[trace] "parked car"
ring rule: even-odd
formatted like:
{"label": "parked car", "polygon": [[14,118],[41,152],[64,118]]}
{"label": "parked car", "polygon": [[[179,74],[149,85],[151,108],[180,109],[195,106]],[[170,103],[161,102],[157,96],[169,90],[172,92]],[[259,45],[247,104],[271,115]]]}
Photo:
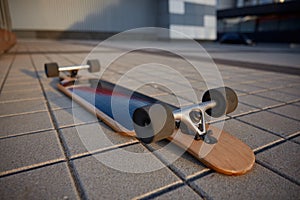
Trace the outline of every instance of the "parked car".
{"label": "parked car", "polygon": [[252,40],[245,35],[240,33],[226,33],[220,38],[219,42],[221,43],[234,44],[239,44],[252,45],[255,43]]}

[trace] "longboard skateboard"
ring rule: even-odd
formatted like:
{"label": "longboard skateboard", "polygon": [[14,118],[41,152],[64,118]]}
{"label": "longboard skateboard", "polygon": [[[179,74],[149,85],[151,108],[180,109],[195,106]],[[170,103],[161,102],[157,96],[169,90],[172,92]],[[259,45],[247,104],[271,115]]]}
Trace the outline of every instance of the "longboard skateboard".
{"label": "longboard skateboard", "polygon": [[[106,81],[90,78],[78,77],[77,72],[81,69],[87,69],[91,72],[100,71],[100,66],[98,60],[89,60],[87,65],[59,67],[57,63],[49,63],[45,64],[45,72],[48,77],[55,77],[59,76],[59,72],[69,72],[69,76],[60,76],[60,81],[57,85],[58,89],[91,112],[96,113],[97,117],[103,121],[115,131],[124,135],[135,137],[144,143],[149,143],[167,139],[187,151],[206,166],[220,173],[228,175],[241,175],[246,173],[252,169],[255,161],[255,157],[253,151],[244,143],[235,137],[226,132],[206,123],[205,118],[205,113],[213,117],[220,117],[234,111],[237,106],[238,102],[237,96],[233,90],[227,87],[211,89],[205,92],[202,99],[202,103],[195,105],[179,108],[142,94],[114,84]],[[124,112],[129,112],[130,118],[122,117],[115,117],[112,105],[112,100],[119,109],[127,108]]]}

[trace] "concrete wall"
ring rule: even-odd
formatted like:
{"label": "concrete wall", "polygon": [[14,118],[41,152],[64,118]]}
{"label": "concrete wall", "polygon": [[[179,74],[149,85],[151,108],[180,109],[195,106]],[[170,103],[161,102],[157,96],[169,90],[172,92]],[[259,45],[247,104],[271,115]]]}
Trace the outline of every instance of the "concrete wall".
{"label": "concrete wall", "polygon": [[[77,35],[77,38],[87,39],[89,38],[81,38],[87,36],[92,39],[100,33],[111,33],[111,34],[138,27],[162,27],[181,32],[194,39],[214,40],[216,37],[216,0],[84,0],[10,0],[9,5],[12,21],[12,29],[20,33],[29,32],[30,37],[54,37],[59,38]],[[170,33],[171,38],[180,38],[180,35]],[[86,31],[91,35],[81,34]]]}
{"label": "concrete wall", "polygon": [[[216,0],[169,0],[170,27],[170,29],[176,31],[181,32],[190,37],[196,39],[208,40],[212,40],[216,39],[216,31],[217,27],[216,20]],[[181,38],[180,34],[173,34],[171,31],[171,38]]]}
{"label": "concrete wall", "polygon": [[237,3],[238,0],[217,0],[217,9],[219,10],[232,8],[236,7]]}
{"label": "concrete wall", "polygon": [[11,30],[11,20],[9,10],[8,4],[8,0],[0,0],[0,29]]}
{"label": "concrete wall", "polygon": [[149,0],[79,0],[10,0],[9,4],[12,20],[12,28],[16,30],[45,30],[68,31],[83,31],[118,32],[133,28],[144,26],[156,26],[157,6],[157,1]]}

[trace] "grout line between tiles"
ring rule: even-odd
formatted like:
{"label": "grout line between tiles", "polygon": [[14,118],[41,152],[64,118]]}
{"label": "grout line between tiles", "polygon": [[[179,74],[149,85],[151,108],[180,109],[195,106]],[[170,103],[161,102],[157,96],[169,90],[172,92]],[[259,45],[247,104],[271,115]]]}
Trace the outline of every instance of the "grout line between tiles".
{"label": "grout line between tiles", "polygon": [[28,98],[20,99],[10,100],[0,101],[0,104],[5,103],[9,103],[20,102],[34,100],[40,100],[38,99],[45,101],[45,97],[37,97],[33,98]]}
{"label": "grout line between tiles", "polygon": [[58,158],[60,159],[55,159],[44,162],[34,164],[27,166],[22,167],[14,169],[1,172],[0,173],[0,177],[3,177],[12,175],[28,171],[44,167],[55,164],[61,163],[66,161],[66,159],[62,158]]}
{"label": "grout line between tiles", "polygon": [[206,198],[208,196],[201,190],[196,189],[190,184],[190,180],[187,180],[182,173],[177,170],[176,167],[171,164],[170,164],[164,159],[159,155],[153,152],[153,148],[147,145],[142,143],[143,146],[147,149],[159,160],[176,176],[185,184],[189,187],[202,198]]}
{"label": "grout line between tiles", "polygon": [[[51,110],[51,107],[49,101],[48,103],[48,100],[46,104],[50,115],[50,118],[54,127],[55,127],[57,137],[58,137],[60,145],[63,150],[64,156],[67,162],[68,169],[70,173],[72,179],[78,195],[80,198],[84,200],[87,199],[84,189],[81,182],[80,181],[79,177],[77,175],[75,167],[72,163],[68,158],[67,152],[67,148],[64,144],[62,136],[59,134],[58,129],[59,131],[58,125],[55,120],[55,118],[54,114]],[[34,68],[35,72],[38,77],[38,78],[39,84],[41,88],[45,99],[47,99],[47,96],[43,85],[41,81],[39,76],[38,76],[38,72],[34,62],[31,54],[30,53],[30,58],[32,65]]]}
{"label": "grout line between tiles", "polygon": [[11,134],[6,136],[2,136],[1,135],[0,140],[4,139],[17,137],[20,136],[28,135],[33,134],[37,134],[43,132],[54,130],[56,129],[53,128],[49,128],[47,129],[43,129],[32,131],[19,133],[15,134]]}
{"label": "grout line between tiles", "polygon": [[43,110],[39,110],[27,112],[15,113],[10,114],[0,115],[0,119],[6,117],[21,116],[22,115],[33,114],[43,112],[47,112],[47,110],[45,109]]}
{"label": "grout line between tiles", "polygon": [[135,139],[129,142],[119,144],[95,150],[82,153],[77,154],[70,156],[69,160],[75,160],[81,158],[90,156],[95,155],[113,150],[120,148],[122,148],[137,144],[139,143],[139,141]]}
{"label": "grout line between tiles", "polygon": [[179,180],[177,181],[172,183],[161,187],[153,190],[151,191],[136,197],[132,198],[132,200],[149,199],[154,198],[168,192],[176,189],[185,185],[181,180]]}
{"label": "grout line between tiles", "polygon": [[8,75],[10,71],[15,60],[16,56],[14,53],[11,61],[9,65],[3,80],[0,88],[0,93],[1,95],[4,85],[5,84],[8,77]]}
{"label": "grout line between tiles", "polygon": [[291,177],[286,174],[285,174],[279,170],[278,170],[274,168],[268,164],[264,162],[262,162],[258,160],[255,161],[255,162],[271,171],[276,174],[284,178],[297,185],[300,186],[300,184],[299,180],[298,180],[293,177]]}

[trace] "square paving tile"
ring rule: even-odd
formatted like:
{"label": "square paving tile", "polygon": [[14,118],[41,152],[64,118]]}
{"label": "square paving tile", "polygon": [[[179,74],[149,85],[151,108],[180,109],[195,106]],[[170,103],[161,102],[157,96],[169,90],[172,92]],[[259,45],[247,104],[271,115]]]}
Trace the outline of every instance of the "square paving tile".
{"label": "square paving tile", "polygon": [[5,84],[2,90],[2,92],[12,92],[28,90],[39,90],[41,89],[40,84],[33,84],[30,82],[23,82],[25,83],[15,84]]}
{"label": "square paving tile", "polygon": [[245,175],[234,177],[230,176],[226,176],[214,173],[208,175],[197,180],[192,183],[197,190],[202,190],[206,193],[208,197],[216,200],[221,199],[241,199],[245,200],[249,199],[297,199],[299,196],[299,186],[257,164],[252,171]]}
{"label": "square paving tile", "polygon": [[37,99],[39,100],[26,100],[18,102],[14,102],[0,103],[0,116],[14,114],[29,112],[40,111],[46,111],[47,109],[47,107],[45,101],[43,100]]}
{"label": "square paving tile", "polygon": [[291,95],[295,96],[300,97],[300,86],[292,86],[294,87],[290,87],[277,89],[275,90],[277,91]]}
{"label": "square paving tile", "polygon": [[59,128],[70,126],[77,124],[82,124],[94,122],[97,122],[98,120],[96,116],[90,113],[83,108],[81,107],[78,107],[74,108],[70,108],[58,110],[54,110],[53,112],[55,117],[56,122]]}
{"label": "square paving tile", "polygon": [[[236,80],[228,79],[223,79],[224,85],[227,86],[232,87],[236,85],[240,84],[240,81]],[[243,93],[242,91],[241,93]],[[246,94],[245,92],[244,94]]]}
{"label": "square paving tile", "polygon": [[293,137],[292,141],[297,143],[300,144],[300,136],[298,136],[294,138]]}
{"label": "square paving tile", "polygon": [[37,112],[39,113],[34,113],[18,115],[15,116],[1,117],[0,124],[0,131],[1,129],[0,137],[4,137],[6,136],[24,133],[41,131],[46,130],[52,129],[54,128],[52,123],[48,112]]}
{"label": "square paving tile", "polygon": [[272,112],[285,116],[286,116],[290,118],[292,118],[296,120],[300,121],[300,107],[292,104],[288,104],[290,105],[287,105],[271,109],[268,111]]}
{"label": "square paving tile", "polygon": [[155,98],[168,104],[170,104],[177,107],[189,105],[193,102],[189,101],[188,101],[180,97],[177,97],[173,95],[159,95],[161,96],[156,96]]}
{"label": "square paving tile", "polygon": [[74,184],[72,180],[69,172],[65,163],[56,164],[16,174],[0,178],[0,189],[1,199],[79,199]]}
{"label": "square paving tile", "polygon": [[232,117],[236,117],[242,115],[248,114],[252,112],[259,111],[259,109],[251,106],[249,106],[239,102],[237,107],[235,111],[231,113],[227,114],[228,116]]}
{"label": "square paving tile", "polygon": [[59,98],[66,97],[66,95],[61,92],[57,89],[50,87],[52,88],[46,88],[45,90],[46,98],[49,100],[55,100]]}
{"label": "square paving tile", "polygon": [[273,113],[265,111],[261,112],[251,114],[237,118],[239,119],[250,124],[257,126],[272,132],[276,134],[278,134],[282,136],[287,136],[299,131],[300,127],[299,122],[295,120],[289,119]]}
{"label": "square paving tile", "polygon": [[57,84],[58,82],[59,84],[59,78],[48,78],[43,76],[39,78],[41,79],[40,80],[44,88],[47,89],[51,88],[52,89],[56,88]]}
{"label": "square paving tile", "polygon": [[[180,80],[177,81],[176,78],[172,79],[172,81],[169,81],[167,82],[162,86],[167,87],[162,89],[169,91],[170,93],[174,93],[176,94],[188,91],[192,91],[194,90],[192,86],[192,85],[189,84],[189,82],[182,82],[181,84]],[[204,87],[198,88],[196,89],[202,89],[202,90],[206,89],[206,84]]]}
{"label": "square paving tile", "polygon": [[265,88],[259,87],[253,85],[247,84],[240,84],[232,86],[233,89],[241,92],[248,93],[255,93],[266,90]]}
{"label": "square paving tile", "polygon": [[300,102],[295,102],[297,103],[293,103],[293,105],[300,106]]}
{"label": "square paving tile", "polygon": [[14,56],[12,55],[2,54],[1,57],[0,61],[0,65],[2,66],[0,70],[1,74],[7,71],[13,60]]}
{"label": "square paving tile", "polygon": [[29,67],[20,67],[16,68],[15,66],[12,67],[8,75],[8,78],[18,78],[22,79],[23,78],[28,79],[33,78],[37,78],[37,77],[36,73],[31,65],[27,66]]}
{"label": "square paving tile", "polygon": [[246,75],[239,73],[234,73],[233,71],[234,75],[232,76],[231,76],[230,80],[233,81],[241,83],[247,83],[255,80],[254,79],[252,76]]}
{"label": "square paving tile", "polygon": [[[235,92],[237,95],[239,97],[247,95],[247,93],[236,90],[235,91]],[[230,86],[229,85],[229,87],[230,87]]]}
{"label": "square paving tile", "polygon": [[152,198],[156,200],[174,199],[190,199],[188,200],[195,199],[202,199],[198,194],[189,187],[187,186],[183,186],[173,190],[166,192],[168,193],[163,193],[162,195]]}
{"label": "square paving tile", "polygon": [[285,87],[290,86],[288,85],[293,84],[293,82],[289,80],[283,80],[279,78],[274,77],[268,80],[263,80],[256,83],[259,87],[263,87],[269,89],[273,89]]}
{"label": "square paving tile", "polygon": [[275,90],[270,90],[272,91],[267,91],[258,93],[255,95],[271,99],[278,101],[287,103],[291,101],[294,101],[300,99],[300,97],[295,96],[290,94],[283,93]]}
{"label": "square paving tile", "polygon": [[195,80],[189,80],[190,85],[191,85],[193,90],[198,91],[198,90],[201,91],[205,90],[207,88],[207,84],[203,81],[200,79]]}
{"label": "square paving tile", "polygon": [[61,96],[62,97],[53,98],[49,98],[48,101],[52,110],[59,109],[72,108],[79,107],[79,106],[76,102],[71,100],[71,99],[67,97]]}
{"label": "square paving tile", "polygon": [[152,96],[163,95],[168,94],[166,90],[164,89],[166,88],[160,88],[162,87],[154,84],[147,84],[149,85],[145,85],[140,88],[138,88],[137,92],[150,96]]}
{"label": "square paving tile", "polygon": [[5,86],[6,84],[10,86],[15,85],[16,85],[17,88],[19,84],[20,88],[22,84],[27,85],[29,84],[34,85],[39,85],[39,81],[35,78],[27,78],[21,77],[23,78],[7,78],[5,82]]}
{"label": "square paving tile", "polygon": [[[156,165],[161,166],[162,164],[152,155],[146,156],[142,155],[136,160],[139,153],[147,153],[146,149],[145,149],[139,144],[128,147],[122,150],[133,151],[134,155],[132,157],[124,156],[115,150],[98,154],[96,158],[91,156],[74,160],[73,163],[76,171],[86,193],[88,199],[127,199],[135,197],[160,188],[166,185],[170,184],[179,180],[168,168],[163,168],[157,171],[140,173],[133,173],[121,171],[124,167],[128,170],[143,170],[145,166],[150,166]],[[116,161],[116,156],[121,156]],[[109,166],[107,166],[102,163],[103,161]],[[143,159],[144,161],[138,160]]]}
{"label": "square paving tile", "polygon": [[30,99],[35,99],[37,98],[44,99],[44,96],[41,89],[37,90],[26,90],[11,92],[5,92],[1,93],[0,99],[0,103],[2,101],[11,101],[15,100]]}
{"label": "square paving tile", "polygon": [[0,154],[1,160],[0,167],[0,171],[5,171],[26,166],[43,162],[64,157],[62,151],[60,144],[55,131],[47,131],[43,132],[15,137],[3,139],[0,140]]}
{"label": "square paving tile", "polygon": [[300,184],[300,176],[299,172],[300,168],[300,162],[299,158],[300,152],[300,145],[289,141],[287,141],[277,146],[271,148],[256,155],[256,158],[261,162],[273,169],[274,169],[279,172],[284,174],[290,178],[295,180],[296,181]]}
{"label": "square paving tile", "polygon": [[[229,119],[231,120],[226,120],[223,125],[223,130],[224,130],[230,134],[238,138],[250,146],[253,150],[257,148],[270,143],[279,139],[281,138],[270,133],[254,127],[245,123],[242,122],[235,119]],[[222,123],[215,123],[217,124],[213,124],[213,125],[219,127],[221,130],[222,126]]]}
{"label": "square paving tile", "polygon": [[205,166],[199,161],[183,149],[174,144],[167,141],[168,140],[165,140],[150,144],[149,145],[150,149],[162,160],[166,163],[175,171],[184,179],[188,179],[188,177],[198,173],[207,168],[206,166]]}
{"label": "square paving tile", "polygon": [[278,105],[282,104],[282,103],[277,101],[261,97],[253,95],[245,95],[247,96],[243,96],[239,97],[239,101],[245,104],[255,107],[263,109]]}
{"label": "square paving tile", "polygon": [[74,156],[74,155],[90,151],[101,149],[118,144],[126,143],[132,141],[137,141],[134,138],[125,136],[115,132],[109,127],[102,122],[96,122],[96,123],[77,126],[73,127],[65,128],[60,130],[60,135],[61,133],[66,145],[70,156]]}
{"label": "square paving tile", "polygon": [[297,80],[293,80],[293,83],[289,85],[289,87],[298,88],[299,90],[300,86],[300,83],[299,78],[299,77],[295,79]]}
{"label": "square paving tile", "polygon": [[185,90],[187,91],[177,93],[175,94],[179,97],[185,100],[190,102],[192,104],[201,103],[202,101],[202,97],[204,93],[204,91],[198,90]]}

